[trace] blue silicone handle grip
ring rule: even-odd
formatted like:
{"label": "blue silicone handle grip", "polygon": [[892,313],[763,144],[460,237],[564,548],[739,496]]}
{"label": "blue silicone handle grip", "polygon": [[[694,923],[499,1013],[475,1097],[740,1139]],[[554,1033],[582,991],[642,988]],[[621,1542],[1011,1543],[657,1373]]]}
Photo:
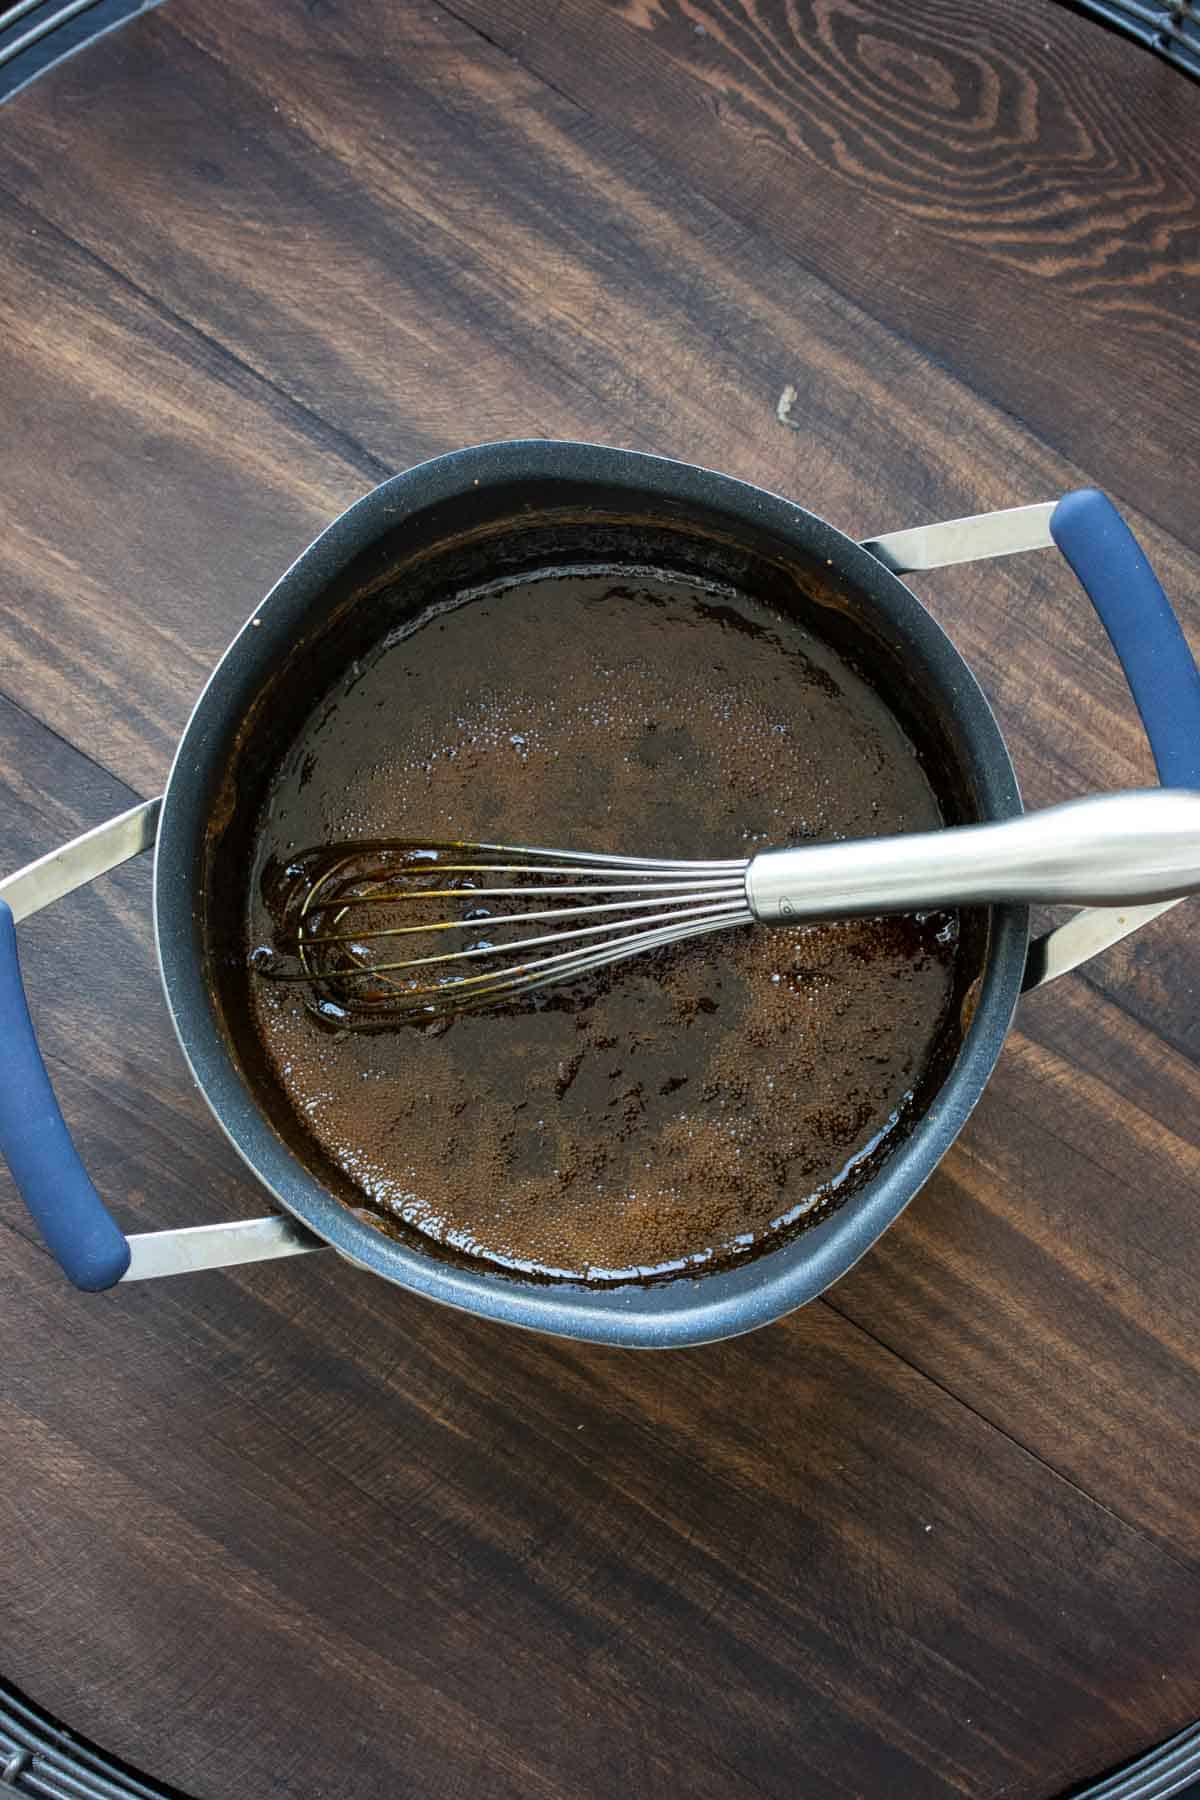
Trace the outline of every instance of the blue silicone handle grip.
{"label": "blue silicone handle grip", "polygon": [[130,1246],[108,1212],[83,1167],[59,1108],[37,1042],[21,978],[13,913],[7,903],[0,898],[0,1149],[46,1244],[71,1282],[78,1288],[95,1292],[115,1285],[130,1264]]}
{"label": "blue silicone handle grip", "polygon": [[1200,788],[1200,673],[1175,614],[1136,538],[1107,497],[1092,488],[1067,494],[1057,505],[1050,520],[1051,535],[1095,606],[1121,663],[1146,731],[1163,786]]}

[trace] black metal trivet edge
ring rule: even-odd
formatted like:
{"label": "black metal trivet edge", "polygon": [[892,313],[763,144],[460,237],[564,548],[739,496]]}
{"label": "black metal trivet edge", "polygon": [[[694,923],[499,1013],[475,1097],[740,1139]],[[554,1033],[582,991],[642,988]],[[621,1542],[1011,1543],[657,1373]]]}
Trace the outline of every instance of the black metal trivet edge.
{"label": "black metal trivet edge", "polygon": [[[83,1738],[54,1724],[48,1716],[5,1683],[0,1681],[0,1796],[7,1790],[15,1795],[40,1796],[42,1800],[188,1800],[181,1792],[155,1784]],[[1197,1723],[1149,1751],[1134,1762],[1096,1782],[1073,1787],[1061,1800],[1185,1800],[1188,1795],[1200,1795],[1200,1727]]]}
{"label": "black metal trivet edge", "polygon": [[1070,1789],[1061,1800],[1167,1800],[1172,1797],[1182,1800],[1200,1796],[1200,1722],[1185,1729],[1131,1763],[1099,1780]]}
{"label": "black metal trivet edge", "polygon": [[40,0],[28,9],[0,1],[0,102],[12,96],[36,77],[126,21],[160,4],[162,0]]}
{"label": "black metal trivet edge", "polygon": [[1132,39],[1152,51],[1177,70],[1200,80],[1200,13],[1197,9],[1197,0],[1057,0],[1060,4]]}
{"label": "black metal trivet edge", "polygon": [[37,1795],[43,1800],[186,1800],[186,1796],[146,1780],[86,1739],[55,1724],[46,1714],[6,1684],[0,1681],[0,1794]]}

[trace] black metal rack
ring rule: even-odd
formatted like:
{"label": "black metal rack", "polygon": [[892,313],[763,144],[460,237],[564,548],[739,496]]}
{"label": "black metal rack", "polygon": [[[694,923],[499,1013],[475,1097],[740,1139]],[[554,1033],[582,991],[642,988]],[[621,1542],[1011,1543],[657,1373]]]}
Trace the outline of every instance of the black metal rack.
{"label": "black metal rack", "polygon": [[[4,1684],[0,1682],[0,1793],[9,1788],[14,1795],[40,1796],[42,1800],[186,1800],[186,1796],[151,1783],[115,1761],[93,1745],[62,1728]],[[1187,1800],[1200,1798],[1200,1726],[1194,1725],[1103,1780],[1073,1789],[1063,1800]]]}
{"label": "black metal rack", "polygon": [[94,1746],[58,1725],[6,1685],[0,1682],[0,1792],[10,1791],[16,1795],[40,1796],[42,1800],[184,1800],[181,1796],[145,1782]]}
{"label": "black metal rack", "polygon": [[1200,78],[1200,13],[1195,0],[1065,0],[1072,8],[1123,32],[1155,52],[1179,70]]}

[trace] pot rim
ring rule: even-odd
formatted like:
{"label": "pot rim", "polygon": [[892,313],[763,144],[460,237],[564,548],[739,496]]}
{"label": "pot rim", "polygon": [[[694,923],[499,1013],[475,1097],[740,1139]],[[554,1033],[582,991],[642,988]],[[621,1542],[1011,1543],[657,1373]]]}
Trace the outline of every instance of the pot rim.
{"label": "pot rim", "polygon": [[972,756],[971,774],[984,816],[1002,818],[1022,811],[1015,771],[989,704],[959,651],[907,587],[854,540],[790,500],[718,472],[644,453],[566,440],[535,439],[484,444],[448,453],[393,476],[351,505],[299,555],[257,606],[215,666],[184,729],[166,784],[155,855],[153,927],[167,1007],[191,1073],[228,1140],[275,1200],[351,1262],[428,1298],[495,1320],[570,1338],[646,1347],[694,1345],[740,1334],[778,1318],[816,1297],[847,1272],[905,1208],[963,1127],[995,1066],[1019,996],[1028,940],[1027,908],[992,908],[987,957],[972,1021],[945,1080],[913,1131],[877,1174],[826,1219],[740,1266],[651,1284],[593,1289],[442,1262],[367,1225],[326,1189],[276,1134],[226,1044],[203,971],[200,905],[193,874],[210,815],[205,784],[243,713],[235,703],[247,659],[265,666],[292,641],[287,624],[363,551],[406,516],[498,485],[571,481],[694,503],[826,557],[898,625],[941,690]]}

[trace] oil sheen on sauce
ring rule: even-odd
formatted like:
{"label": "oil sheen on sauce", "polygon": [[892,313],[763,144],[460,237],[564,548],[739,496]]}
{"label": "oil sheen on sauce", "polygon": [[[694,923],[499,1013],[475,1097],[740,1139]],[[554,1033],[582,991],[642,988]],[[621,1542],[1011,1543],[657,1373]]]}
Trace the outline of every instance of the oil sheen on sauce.
{"label": "oil sheen on sauce", "polygon": [[[331,1031],[298,985],[251,981],[255,1030],[297,1122],[354,1185],[360,1212],[385,1231],[425,1234],[452,1251],[508,1270],[599,1284],[703,1272],[752,1254],[838,1205],[912,1127],[929,1061],[948,1028],[958,927],[953,913],[775,929],[753,927],[675,946],[503,1010],[374,1033]],[[773,608],[692,581],[626,573],[557,574],[497,587],[427,616],[362,662],[318,703],[268,789],[247,905],[247,954],[272,943],[279,871],[295,853],[330,840],[382,837],[491,840],[693,858],[744,856],[769,845],[928,828],[941,822],[936,798],[911,745],[880,697],[824,644]]]}

